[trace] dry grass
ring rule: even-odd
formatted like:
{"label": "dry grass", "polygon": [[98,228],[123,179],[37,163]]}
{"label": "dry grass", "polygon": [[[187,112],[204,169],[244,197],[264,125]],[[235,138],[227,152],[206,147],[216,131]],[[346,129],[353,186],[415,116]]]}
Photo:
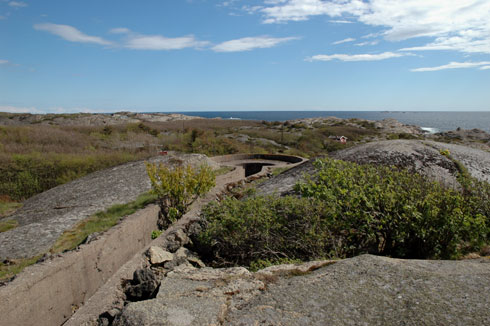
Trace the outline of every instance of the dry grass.
{"label": "dry grass", "polygon": [[43,255],[40,255],[35,257],[23,259],[19,259],[11,260],[0,262],[0,282],[10,279],[19,273],[28,266],[35,264]]}

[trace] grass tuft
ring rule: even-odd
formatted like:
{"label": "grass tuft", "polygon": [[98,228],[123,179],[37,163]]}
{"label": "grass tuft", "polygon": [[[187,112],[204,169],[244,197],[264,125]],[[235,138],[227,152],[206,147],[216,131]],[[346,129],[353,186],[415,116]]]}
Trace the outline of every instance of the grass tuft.
{"label": "grass tuft", "polygon": [[4,220],[0,221],[0,233],[5,232],[18,226],[18,222],[16,220],[10,219],[6,219],[8,220]]}
{"label": "grass tuft", "polygon": [[[98,232],[102,232],[106,231],[119,222],[122,217],[132,214],[138,210],[156,201],[156,196],[149,193],[144,193],[138,197],[135,201],[125,204],[121,204],[115,205],[103,212],[99,212],[79,223],[71,229],[64,232],[49,251],[54,254],[75,249],[79,245],[84,242],[89,235]],[[43,256],[40,255],[35,257],[23,259],[14,259],[0,262],[0,281],[4,281],[9,279],[19,273],[28,266],[36,263]],[[2,225],[0,223],[0,231]]]}
{"label": "grass tuft", "polygon": [[18,259],[6,262],[0,262],[0,281],[4,281],[9,279],[13,277],[17,274],[21,272],[26,267],[34,264],[43,256],[41,255],[35,257],[24,259]]}
{"label": "grass tuft", "polygon": [[22,206],[22,204],[20,203],[9,201],[4,201],[0,199],[0,219],[8,216],[15,212],[16,210]]}
{"label": "grass tuft", "polygon": [[145,193],[138,197],[135,201],[125,204],[121,204],[115,205],[103,212],[100,212],[82,221],[69,230],[67,230],[63,233],[50,250],[51,253],[58,253],[74,249],[79,245],[84,242],[89,235],[98,232],[103,232],[109,229],[118,223],[122,217],[132,214],[138,210],[143,208],[149,204],[156,201],[156,195]]}

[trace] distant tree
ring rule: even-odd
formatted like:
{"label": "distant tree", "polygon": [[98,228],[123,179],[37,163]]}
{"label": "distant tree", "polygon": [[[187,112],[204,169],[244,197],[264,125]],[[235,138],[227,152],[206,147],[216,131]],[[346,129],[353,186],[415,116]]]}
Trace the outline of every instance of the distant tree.
{"label": "distant tree", "polygon": [[215,175],[211,168],[204,165],[197,169],[193,168],[191,165],[183,166],[178,166],[172,169],[160,163],[159,165],[150,163],[146,163],[147,172],[151,182],[152,192],[158,196],[158,202],[161,209],[160,219],[157,225],[162,229],[166,227],[171,223],[177,220],[185,214],[190,206],[196,199],[205,194],[215,185]]}

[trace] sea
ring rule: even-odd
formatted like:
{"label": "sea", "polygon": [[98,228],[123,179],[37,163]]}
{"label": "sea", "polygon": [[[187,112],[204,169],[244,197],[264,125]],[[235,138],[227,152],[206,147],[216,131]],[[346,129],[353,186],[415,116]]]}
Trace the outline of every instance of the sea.
{"label": "sea", "polygon": [[235,119],[248,120],[282,121],[306,118],[326,117],[351,118],[356,118],[370,120],[381,120],[389,118],[395,119],[405,124],[414,125],[418,126],[431,133],[443,131],[455,130],[459,127],[463,129],[471,129],[478,128],[490,133],[490,111],[480,112],[466,112],[420,111],[238,111],[188,112],[171,112],[207,118]]}

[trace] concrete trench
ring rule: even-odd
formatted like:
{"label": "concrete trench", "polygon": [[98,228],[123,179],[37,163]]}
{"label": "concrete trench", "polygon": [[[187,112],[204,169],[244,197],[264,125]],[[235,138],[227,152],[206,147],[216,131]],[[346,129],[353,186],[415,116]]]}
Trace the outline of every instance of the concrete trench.
{"label": "concrete trench", "polygon": [[151,243],[151,232],[156,229],[159,208],[154,204],[125,218],[123,222],[109,230],[100,238],[75,250],[38,264],[28,267],[10,283],[0,288],[0,326],[31,325],[61,325],[109,279],[123,264],[129,260],[142,248]]}
{"label": "concrete trench", "polygon": [[239,182],[249,176],[258,177],[270,172],[266,167],[294,166],[303,162],[302,158],[278,155],[244,155],[240,154],[213,158],[219,165],[236,167],[233,171],[216,178],[217,186],[211,190],[206,197],[195,202],[188,213],[168,229],[157,239],[151,240],[151,232],[157,228],[158,209],[157,205],[151,205],[125,218],[122,222],[88,244],[81,245],[78,249],[26,268],[22,273],[6,286],[0,287],[0,326],[57,325],[92,325],[100,314],[123,302],[121,284],[121,280],[130,279],[134,270],[147,266],[148,262],[144,254],[150,246],[166,246],[167,239],[178,230],[185,230],[192,223],[199,220],[200,208],[225,190],[227,185]]}

